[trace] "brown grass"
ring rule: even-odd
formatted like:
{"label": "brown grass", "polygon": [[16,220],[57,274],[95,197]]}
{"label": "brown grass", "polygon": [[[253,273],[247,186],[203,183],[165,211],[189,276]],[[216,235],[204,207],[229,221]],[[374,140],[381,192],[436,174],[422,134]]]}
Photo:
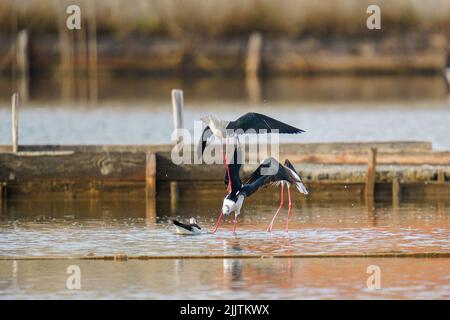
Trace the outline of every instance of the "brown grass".
{"label": "brown grass", "polygon": [[[307,36],[363,36],[368,34],[365,24],[367,16],[365,8],[374,1],[360,0],[340,0],[320,1],[298,0],[119,0],[112,1],[103,0],[95,0],[96,14],[99,34],[126,35],[130,34],[159,35],[174,37],[194,35],[208,37],[219,37],[238,36],[257,30],[268,34],[292,37]],[[381,6],[383,32],[393,33],[398,32],[437,32],[449,34],[450,26],[450,1],[440,0],[421,1],[417,0],[380,0],[376,2]],[[26,28],[35,33],[57,33],[58,13],[65,15],[64,8],[68,1],[60,0],[2,0],[0,4],[0,33],[10,33],[17,21],[18,28]],[[85,13],[85,2],[94,0],[76,0],[69,3],[78,3]]]}

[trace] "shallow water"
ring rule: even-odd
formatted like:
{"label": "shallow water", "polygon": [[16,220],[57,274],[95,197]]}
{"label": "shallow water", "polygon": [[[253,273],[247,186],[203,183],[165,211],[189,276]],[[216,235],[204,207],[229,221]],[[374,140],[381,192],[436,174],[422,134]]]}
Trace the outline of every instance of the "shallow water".
{"label": "shallow water", "polygon": [[[418,299],[450,299],[450,259],[375,258],[339,259],[324,258],[288,259],[239,259],[128,261],[124,262],[67,260],[59,261],[0,261],[0,299],[55,299],[223,299]],[[79,266],[81,273],[81,290],[69,290],[65,287],[68,276],[66,269],[72,265]],[[379,267],[381,272],[380,289],[367,288],[367,268],[374,265]]]}
{"label": "shallow water", "polygon": [[[248,201],[244,213],[240,216],[236,235],[232,233],[232,218],[227,218],[215,236],[209,233],[217,217],[211,209],[215,206],[216,202],[191,204],[181,207],[175,212],[158,212],[156,216],[149,216],[144,205],[127,200],[122,203],[105,201],[95,204],[95,211],[86,215],[85,206],[79,201],[65,206],[57,201],[51,202],[55,210],[42,215],[38,206],[49,208],[48,202],[22,201],[34,207],[32,211],[20,206],[20,199],[18,204],[9,203],[0,223],[0,257],[46,256],[83,256],[87,254],[108,255],[123,253],[130,255],[231,255],[260,254],[338,254],[388,252],[450,252],[450,208],[447,202],[434,203],[406,202],[397,207],[387,204],[377,204],[373,210],[360,203],[301,203],[293,206],[289,232],[284,232],[287,208],[280,212],[272,233],[265,231],[277,206]],[[170,221],[175,218],[186,222],[192,216],[196,217],[204,232],[197,236],[177,236]],[[27,214],[21,214],[19,210],[23,210]]]}

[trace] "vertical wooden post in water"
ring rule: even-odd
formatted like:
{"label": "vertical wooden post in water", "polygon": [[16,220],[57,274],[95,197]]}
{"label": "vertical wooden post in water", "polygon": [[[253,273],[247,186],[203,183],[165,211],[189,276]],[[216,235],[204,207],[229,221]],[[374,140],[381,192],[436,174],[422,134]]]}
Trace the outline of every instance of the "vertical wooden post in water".
{"label": "vertical wooden post in water", "polygon": [[16,48],[16,58],[18,78],[18,89],[20,93],[21,98],[24,102],[28,100],[29,92],[29,69],[28,46],[28,34],[27,30],[21,30],[18,34],[16,39],[17,43]]}
{"label": "vertical wooden post in water", "polygon": [[401,194],[401,187],[398,175],[397,175],[393,178],[392,183],[392,200],[393,206],[394,208],[398,208],[399,206]]}
{"label": "vertical wooden post in water", "polygon": [[[173,89],[171,92],[172,102],[174,129],[176,131],[183,128],[183,114],[184,104],[183,91],[178,89]],[[178,145],[181,141],[181,136],[180,138],[177,133],[177,135],[177,139],[176,144]]]}
{"label": "vertical wooden post in water", "polygon": [[246,81],[246,89],[248,97],[251,103],[255,104],[259,104],[261,100],[261,84],[258,76],[260,72],[261,61],[262,43],[262,35],[258,32],[254,32],[250,35],[248,43],[246,60],[245,65]]}
{"label": "vertical wooden post in water", "polygon": [[375,187],[376,165],[376,161],[377,149],[375,148],[370,148],[368,152],[368,165],[366,178],[365,187],[365,194],[366,198],[373,198],[374,196]]}
{"label": "vertical wooden post in water", "polygon": [[66,25],[66,7],[67,3],[64,1],[56,1],[58,8],[58,29],[59,37],[60,59],[61,93],[63,100],[72,100],[75,95],[74,75],[73,46],[73,39],[72,32],[69,32]]}
{"label": "vertical wooden post in water", "polygon": [[18,120],[19,114],[18,116],[19,102],[19,94],[15,92],[12,96],[12,152],[17,154],[18,150],[18,126],[19,118]]}
{"label": "vertical wooden post in water", "polygon": [[96,16],[96,10],[94,1],[87,1],[88,7],[88,53],[89,85],[89,89],[90,99],[91,103],[96,103],[98,98],[98,64],[97,39]]}
{"label": "vertical wooden post in water", "polygon": [[258,32],[254,32],[250,35],[248,44],[246,62],[246,77],[257,77],[259,72],[261,61],[262,37],[262,35]]}
{"label": "vertical wooden post in water", "polygon": [[146,189],[146,193],[147,197],[150,196],[155,196],[156,192],[156,174],[157,170],[156,165],[157,164],[156,157],[155,153],[149,152],[147,152],[146,157],[146,168],[145,175]]}

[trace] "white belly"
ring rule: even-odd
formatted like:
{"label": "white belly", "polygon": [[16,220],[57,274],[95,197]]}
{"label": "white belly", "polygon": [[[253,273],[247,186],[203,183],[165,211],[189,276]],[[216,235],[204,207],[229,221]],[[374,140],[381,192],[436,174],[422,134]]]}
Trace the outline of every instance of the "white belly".
{"label": "white belly", "polygon": [[193,231],[190,231],[184,228],[177,226],[175,226],[176,230],[176,233],[182,235],[193,235],[202,233],[200,232],[202,231],[195,227],[193,227]]}

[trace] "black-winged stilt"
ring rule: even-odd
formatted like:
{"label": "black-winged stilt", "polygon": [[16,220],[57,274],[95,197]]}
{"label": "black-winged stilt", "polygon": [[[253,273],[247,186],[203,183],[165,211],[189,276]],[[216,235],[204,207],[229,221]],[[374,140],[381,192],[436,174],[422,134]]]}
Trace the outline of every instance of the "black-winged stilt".
{"label": "black-winged stilt", "polygon": [[[209,138],[213,135],[218,138],[223,142],[225,139],[225,152],[222,148],[224,162],[226,166],[229,180],[231,182],[229,169],[226,156],[228,148],[228,137],[236,136],[240,134],[249,133],[260,133],[263,129],[265,134],[266,133],[295,134],[304,132],[304,130],[299,129],[277,120],[262,114],[251,112],[252,113],[247,113],[233,121],[226,121],[218,119],[211,115],[209,115],[201,119],[207,126],[203,130],[199,146],[201,146],[200,155],[202,155],[206,147]],[[232,188],[228,182],[228,192],[231,192]],[[251,129],[255,132],[250,132]]]}
{"label": "black-winged stilt", "polygon": [[[288,216],[286,222],[286,232],[288,228],[291,212],[292,201],[291,203],[290,185],[294,185],[302,194],[309,194],[302,181],[300,176],[296,171],[290,161],[286,159],[284,165],[280,164],[275,158],[268,158],[263,160],[256,170],[242,183],[239,176],[239,173],[241,165],[237,158],[237,152],[238,148],[235,148],[233,159],[229,165],[229,169],[231,178],[232,191],[224,198],[222,209],[218,220],[212,233],[215,233],[219,226],[223,216],[235,212],[233,232],[235,232],[237,220],[245,198],[251,195],[261,187],[272,185],[281,186],[281,194],[280,205],[272,219],[267,231],[272,231],[273,224],[279,212],[284,205],[284,184],[288,189]],[[228,184],[228,176],[225,174],[225,184]]]}
{"label": "black-winged stilt", "polygon": [[236,230],[237,218],[239,215],[243,204],[244,198],[250,196],[260,188],[265,182],[268,176],[261,176],[250,183],[242,184],[239,175],[241,163],[238,159],[238,147],[235,147],[233,158],[229,165],[228,174],[225,175],[225,184],[229,185],[230,180],[232,189],[223,200],[223,204],[221,212],[214,229],[213,234],[217,231],[223,216],[235,212],[233,232]]}
{"label": "black-winged stilt", "polygon": [[301,178],[289,160],[287,158],[283,165],[273,158],[269,158],[262,161],[260,165],[244,182],[246,184],[251,184],[262,176],[264,176],[261,171],[264,169],[273,168],[279,168],[274,174],[267,176],[267,178],[264,182],[263,186],[272,185],[281,187],[280,198],[280,204],[268,227],[267,231],[272,232],[273,224],[279,212],[284,205],[284,186],[287,185],[288,195],[288,215],[286,221],[286,231],[288,231],[289,221],[290,220],[292,203],[291,201],[290,186],[293,185],[297,188],[300,193],[307,195],[308,191],[304,185]]}
{"label": "black-winged stilt", "polygon": [[177,221],[178,220],[172,220],[172,221],[175,226],[178,235],[179,234],[190,235],[197,234],[201,233],[201,228],[197,223],[197,222],[195,218],[190,218],[189,224],[185,224]]}

